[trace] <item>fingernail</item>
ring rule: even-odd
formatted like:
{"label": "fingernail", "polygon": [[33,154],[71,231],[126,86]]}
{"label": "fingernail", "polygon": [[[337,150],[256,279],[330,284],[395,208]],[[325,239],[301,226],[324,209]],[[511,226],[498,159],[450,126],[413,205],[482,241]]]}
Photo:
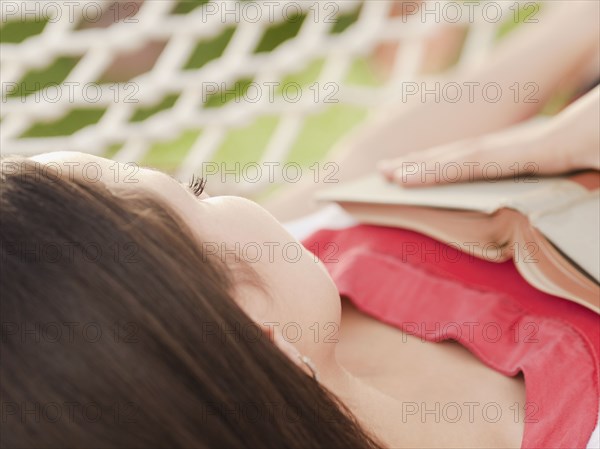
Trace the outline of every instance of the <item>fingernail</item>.
{"label": "fingernail", "polygon": [[382,160],[377,163],[377,169],[384,174],[384,176],[388,178],[392,178],[393,177],[394,169],[394,164],[392,164],[392,161],[386,160]]}

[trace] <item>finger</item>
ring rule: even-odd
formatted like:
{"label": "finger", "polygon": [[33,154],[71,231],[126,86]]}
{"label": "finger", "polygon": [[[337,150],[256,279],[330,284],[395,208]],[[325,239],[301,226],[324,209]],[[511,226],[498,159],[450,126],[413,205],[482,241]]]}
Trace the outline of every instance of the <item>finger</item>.
{"label": "finger", "polygon": [[466,144],[463,149],[453,151],[442,157],[424,160],[413,166],[404,165],[401,169],[396,169],[393,174],[393,182],[407,187],[428,186],[434,184],[443,184],[461,182],[471,182],[479,180],[495,182],[505,178],[550,173],[555,163],[554,151],[540,151],[540,143],[536,140],[525,140],[493,137],[483,139]]}
{"label": "finger", "polygon": [[456,182],[464,180],[465,173],[455,173],[459,167],[454,167],[462,161],[468,161],[475,158],[477,145],[470,141],[461,141],[455,143],[438,146],[422,152],[409,154],[391,161],[382,162],[379,166],[382,173],[389,181],[408,186],[427,185],[452,181]]}
{"label": "finger", "polygon": [[416,152],[408,153],[398,158],[379,161],[377,168],[384,177],[390,181],[394,180],[394,175],[397,170],[411,171],[411,167],[422,163],[427,160],[434,160],[442,156],[447,155],[448,152],[452,152],[456,144],[447,144],[434,147],[424,150]]}

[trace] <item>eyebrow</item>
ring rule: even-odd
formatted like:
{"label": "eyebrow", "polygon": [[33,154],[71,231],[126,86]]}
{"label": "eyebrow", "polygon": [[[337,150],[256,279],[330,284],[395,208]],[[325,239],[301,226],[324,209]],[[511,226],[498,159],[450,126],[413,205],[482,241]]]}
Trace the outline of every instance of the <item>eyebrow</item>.
{"label": "eyebrow", "polygon": [[189,183],[179,180],[173,176],[163,172],[158,171],[161,173],[165,175],[180,187],[182,187],[188,194],[192,195],[196,200],[196,196],[193,194],[191,189]]}
{"label": "eyebrow", "polygon": [[164,176],[174,183],[179,187],[183,188],[183,190],[193,197],[196,201],[197,198],[192,191],[189,184],[183,181],[179,180],[173,176],[167,173],[157,169],[150,167],[139,167],[139,168],[153,172]]}
{"label": "eyebrow", "polygon": [[185,182],[178,179],[168,173],[162,171],[158,169],[151,167],[139,167],[142,169],[154,172],[154,173],[158,173],[165,176],[178,185],[181,186],[187,187],[187,185]]}

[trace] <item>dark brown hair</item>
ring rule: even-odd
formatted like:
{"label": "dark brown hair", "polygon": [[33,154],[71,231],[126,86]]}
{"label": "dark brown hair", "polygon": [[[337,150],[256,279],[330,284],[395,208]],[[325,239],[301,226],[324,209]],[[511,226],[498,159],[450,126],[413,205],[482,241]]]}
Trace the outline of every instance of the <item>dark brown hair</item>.
{"label": "dark brown hair", "polygon": [[202,255],[202,246],[170,208],[147,193],[130,188],[117,193],[102,184],[58,176],[54,169],[23,158],[4,158],[0,180],[0,236],[1,256],[0,309],[2,328],[0,379],[1,383],[1,447],[299,447],[378,447],[339,401],[280,352],[231,298],[233,273],[216,259]]}

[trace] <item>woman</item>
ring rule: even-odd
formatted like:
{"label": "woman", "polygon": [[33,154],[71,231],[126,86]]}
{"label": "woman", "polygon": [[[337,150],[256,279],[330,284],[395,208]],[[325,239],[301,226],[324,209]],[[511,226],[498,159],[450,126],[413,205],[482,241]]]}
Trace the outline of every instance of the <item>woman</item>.
{"label": "woman", "polygon": [[[125,181],[115,178],[115,169],[127,170],[107,160],[80,154],[48,154],[34,160],[5,158],[2,163],[1,224],[2,260],[2,444],[11,447],[379,447],[373,438],[361,429],[348,409],[321,384],[301,371],[309,364],[285,356],[295,348],[258,324],[267,316],[280,321],[338,319],[339,309],[334,284],[308,254],[294,267],[300,274],[291,276],[291,266],[275,262],[267,269],[207,257],[201,242],[233,242],[264,237],[275,241],[289,238],[275,220],[254,204],[238,198],[207,199],[199,183],[188,189],[162,173],[144,169]],[[318,363],[331,356],[332,345],[306,343],[300,348]],[[92,166],[98,170],[92,182],[86,173]],[[319,375],[324,379],[331,375],[323,369]],[[270,335],[283,352],[269,341]]]}
{"label": "woman", "polygon": [[[523,400],[523,380],[505,377],[486,367],[456,345],[425,345],[413,337],[402,366],[385,362],[403,334],[371,320],[346,306],[342,315],[338,291],[322,265],[304,248],[299,256],[288,250],[295,241],[268,213],[250,201],[232,197],[208,197],[198,182],[189,189],[160,172],[143,169],[132,175],[125,166],[86,154],[52,153],[29,159],[4,159],[2,163],[1,226],[2,256],[2,356],[3,443],[8,447],[362,447],[441,446],[519,447],[523,423],[509,418],[491,424],[480,420],[458,426],[415,419],[399,426],[404,390],[426,401],[457,396],[464,387],[476,393],[467,399],[501,403],[503,407]],[[465,379],[458,383],[423,380],[423,368],[410,370],[407,365],[425,363],[430,371]],[[274,248],[259,258],[239,258],[234,248],[251,245]],[[369,367],[382,374],[379,380],[353,374],[347,367]],[[380,352],[379,366],[370,364],[374,347]],[[364,341],[355,340],[364,328],[368,330]],[[397,385],[389,384],[390,372]]]}
{"label": "woman", "polygon": [[[358,246],[322,235],[305,244],[322,257],[348,296],[353,297],[352,282],[360,282],[360,271],[369,271],[380,285],[362,285],[363,300],[342,304],[336,287],[321,263],[293,239],[271,215],[252,202],[237,197],[209,197],[198,180],[186,187],[161,172],[124,166],[102,158],[77,153],[50,153],[30,159],[3,159],[0,226],[2,255],[2,443],[8,447],[514,447],[533,445],[523,431],[532,416],[545,424],[533,436],[562,421],[573,428],[572,421],[548,409],[533,412],[525,400],[524,379],[493,362],[483,351],[482,362],[456,343],[425,344],[431,330],[432,322],[412,334],[386,316],[368,312],[368,298],[385,305],[386,295],[397,304],[403,304],[393,284],[400,278],[416,283],[422,274],[394,261],[393,276],[383,277],[392,257],[392,244],[387,255],[350,269]],[[507,304],[505,296],[439,283],[435,287],[444,301],[467,294],[488,304]],[[571,341],[561,328],[533,353],[543,355],[555,339]],[[381,235],[359,227],[364,245],[376,244],[363,235]],[[559,447],[588,436],[562,436]],[[462,343],[477,354],[481,337],[474,335],[473,345]],[[586,421],[574,432],[587,433],[590,422]],[[339,261],[329,249],[342,248]],[[587,373],[588,365],[579,365],[580,373]],[[444,309],[442,302],[428,310]],[[516,355],[525,347],[518,342]]]}

